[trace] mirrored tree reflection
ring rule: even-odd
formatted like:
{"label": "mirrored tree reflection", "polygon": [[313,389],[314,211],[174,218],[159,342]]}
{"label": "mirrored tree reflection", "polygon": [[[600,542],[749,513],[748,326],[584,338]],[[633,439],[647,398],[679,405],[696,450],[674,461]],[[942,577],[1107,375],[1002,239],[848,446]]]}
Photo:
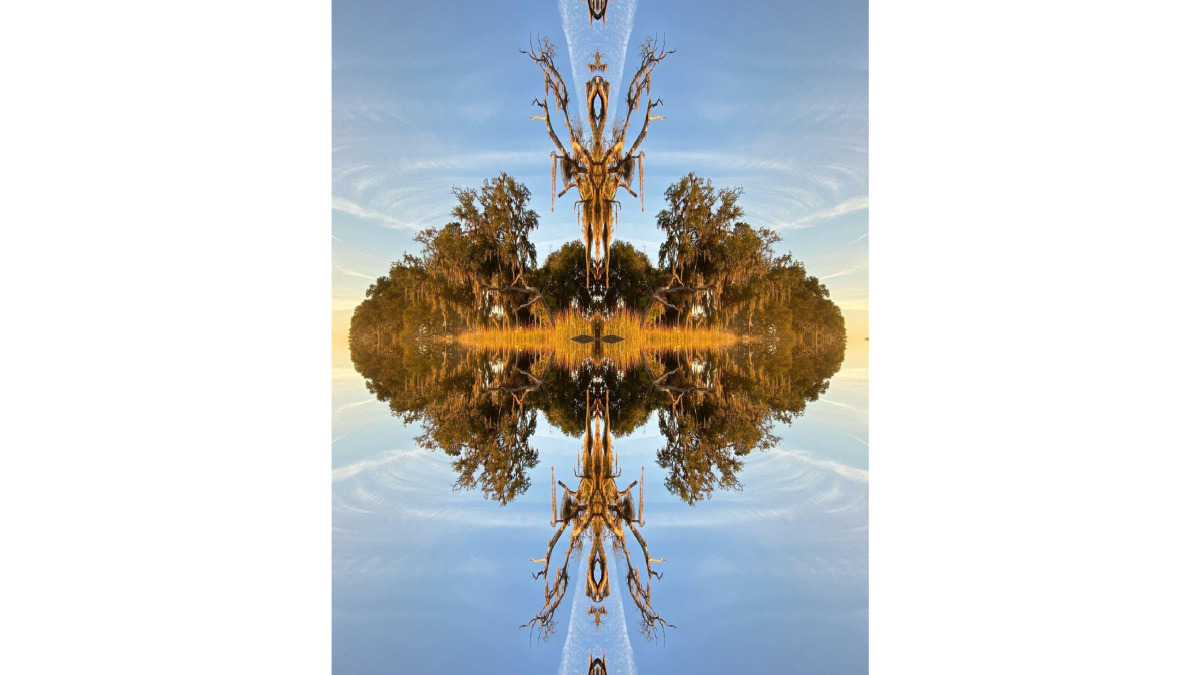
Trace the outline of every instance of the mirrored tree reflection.
{"label": "mirrored tree reflection", "polygon": [[775,422],[791,423],[825,392],[841,365],[844,349],[820,349],[793,342],[747,344],[731,349],[705,351],[656,351],[644,353],[633,369],[623,369],[602,354],[563,366],[554,353],[525,351],[502,352],[466,349],[451,342],[352,342],[352,360],[372,393],[406,423],[419,423],[423,433],[416,439],[421,447],[446,453],[458,474],[455,489],[479,489],[485,497],[505,504],[525,493],[530,484],[529,472],[538,465],[538,450],[530,444],[540,419],[567,436],[583,437],[592,414],[590,401],[607,398],[610,435],[621,439],[654,419],[666,443],[656,454],[668,491],[691,505],[709,498],[715,489],[737,490],[744,458],[753,451],[773,448],[779,441],[770,431]]}
{"label": "mirrored tree reflection", "polygon": [[368,389],[406,423],[419,423],[423,433],[415,439],[420,447],[447,453],[458,476],[454,490],[478,489],[488,498],[505,505],[525,492],[531,483],[528,472],[537,465],[538,451],[530,444],[537,427],[537,408],[525,404],[527,395],[540,388],[536,374],[545,372],[546,364],[537,357],[502,360],[468,352],[451,344],[408,344],[381,346],[361,345],[351,351],[355,366],[367,380]]}
{"label": "mirrored tree reflection", "polygon": [[[738,476],[751,452],[775,447],[780,439],[772,433],[774,423],[791,423],[825,392],[843,360],[844,344],[826,347],[799,340],[757,340],[722,349],[645,349],[632,362],[626,346],[619,357],[604,340],[592,339],[584,349],[502,351],[465,348],[451,341],[399,341],[367,339],[352,343],[351,358],[372,392],[405,422],[420,424],[419,447],[447,454],[457,475],[452,490],[476,490],[503,506],[526,493],[540,458],[534,440],[539,418],[564,434],[582,439],[571,481],[559,479],[551,466],[552,533],[532,578],[543,580],[542,608],[522,627],[546,640],[555,632],[555,618],[568,592],[570,562],[587,560],[580,566],[589,619],[599,629],[608,617],[605,602],[620,581],[610,579],[610,553],[619,571],[624,561],[624,591],[638,609],[641,632],[649,641],[671,626],[652,604],[651,583],[663,577],[642,530],[647,521],[644,511],[645,466],[635,480],[624,481],[616,440],[648,424],[656,423],[664,444],[655,454],[666,490],[692,507],[710,498],[714,490],[742,490]],[[590,672],[604,672],[604,658],[591,660]]]}
{"label": "mirrored tree reflection", "polygon": [[805,407],[828,389],[829,380],[841,366],[842,354],[783,350],[774,345],[755,345],[743,349],[684,356],[674,353],[645,357],[642,366],[657,398],[658,427],[667,444],[657,452],[657,464],[666,471],[665,484],[669,492],[691,505],[709,498],[714,489],[742,490],[737,477],[743,466],[743,458],[753,451],[774,448],[780,440],[770,432],[774,422],[789,422],[804,413]]}
{"label": "mirrored tree reflection", "polygon": [[[557,526],[543,557],[530,561],[543,563],[543,569],[533,574],[546,580],[543,607],[525,627],[538,631],[543,638],[549,637],[555,629],[555,614],[566,594],[570,561],[583,553],[586,537],[589,546],[586,597],[597,606],[610,595],[609,567],[604,544],[608,541],[613,551],[624,554],[627,569],[626,582],[629,593],[641,615],[641,631],[650,638],[661,628],[671,627],[654,609],[651,603],[651,579],[663,576],[653,569],[653,564],[665,562],[662,558],[651,558],[646,540],[637,527],[645,525],[643,510],[643,491],[639,481],[633,481],[623,490],[618,490],[617,481],[621,472],[610,429],[609,398],[606,394],[603,407],[600,400],[586,402],[590,418],[575,471],[578,484],[574,490],[561,481],[555,482],[552,466],[552,526]],[[570,525],[569,540],[553,580],[548,576],[557,542]],[[634,536],[642,552],[640,563],[631,559],[625,536],[627,530]],[[598,626],[602,622],[603,607],[595,606],[589,610]],[[635,511],[631,490],[639,485],[638,505]],[[565,491],[561,503],[556,500],[555,489],[556,485]],[[642,564],[646,570],[645,585],[641,572]]]}

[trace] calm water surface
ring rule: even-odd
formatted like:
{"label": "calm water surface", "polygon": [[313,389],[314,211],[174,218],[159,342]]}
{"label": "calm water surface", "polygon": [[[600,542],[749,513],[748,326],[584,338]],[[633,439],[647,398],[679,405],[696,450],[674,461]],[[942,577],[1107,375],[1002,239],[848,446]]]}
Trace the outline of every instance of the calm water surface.
{"label": "calm water surface", "polygon": [[[472,354],[380,349],[376,353],[335,351],[333,376],[333,671],[337,673],[585,673],[589,654],[605,655],[609,672],[863,673],[867,671],[868,563],[868,365],[866,344],[849,344],[841,365],[751,351],[718,355],[656,355],[627,369],[556,355]],[[615,489],[623,490],[644,473],[642,526],[633,519],[662,578],[650,579],[649,605],[668,625],[644,638],[644,621],[627,582],[625,555],[606,537],[609,593],[598,603],[586,595],[590,540],[581,536],[582,553],[567,560],[571,528],[567,527],[551,557],[549,579],[564,562],[570,579],[548,640],[524,625],[544,610],[545,580],[532,578],[557,527],[552,525],[551,474],[576,491],[588,424],[612,445]],[[643,551],[624,525],[626,547],[646,586]],[[589,609],[604,608],[599,629]],[[639,486],[629,492],[636,512]],[[559,511],[565,490],[556,486]]]}

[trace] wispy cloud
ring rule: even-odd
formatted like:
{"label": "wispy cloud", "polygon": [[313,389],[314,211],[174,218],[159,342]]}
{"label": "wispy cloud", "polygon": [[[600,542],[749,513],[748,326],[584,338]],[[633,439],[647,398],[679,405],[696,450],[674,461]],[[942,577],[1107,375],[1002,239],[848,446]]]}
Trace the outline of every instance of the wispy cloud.
{"label": "wispy cloud", "polygon": [[429,106],[418,101],[406,100],[352,100],[340,99],[333,102],[332,111],[332,120],[335,126],[346,126],[387,123],[407,123],[411,120],[420,118]]}
{"label": "wispy cloud", "polygon": [[393,229],[410,229],[415,228],[416,224],[404,222],[394,217],[360,205],[341,197],[333,196],[331,209],[368,220],[375,221]]}
{"label": "wispy cloud", "polygon": [[[451,506],[439,508],[427,508],[411,506],[398,500],[395,494],[379,492],[361,487],[348,495],[339,495],[336,489],[332,502],[336,522],[343,518],[363,516],[384,517],[388,519],[420,524],[442,529],[452,525],[475,529],[519,528],[540,531],[546,528],[546,518],[539,513],[514,511],[501,512],[477,495],[471,495],[479,504],[472,506]],[[343,478],[334,482],[341,482],[347,479]]]}
{"label": "wispy cloud", "polygon": [[792,172],[798,170],[798,164],[791,159],[780,159],[739,155],[721,152],[699,151],[681,151],[663,150],[655,153],[655,160],[671,166],[683,165],[700,168],[719,168],[725,170],[760,170]]}
{"label": "wispy cloud", "polygon": [[366,405],[376,400],[372,398],[368,398],[361,401],[356,401],[353,403],[344,403],[336,408],[334,408],[334,414],[343,413],[352,408],[356,408],[362,405]]}
{"label": "wispy cloud", "polygon": [[858,265],[850,269],[842,270],[819,278],[821,281],[825,281],[829,279],[845,276],[858,272],[866,268],[866,265]]}
{"label": "wispy cloud", "polygon": [[810,227],[820,221],[833,218],[868,208],[868,196],[862,195],[844,201],[834,206],[816,212],[803,217],[791,224],[783,227],[800,228]]}
{"label": "wispy cloud", "polygon": [[820,469],[824,469],[832,472],[848,480],[858,483],[867,483],[869,478],[869,471],[860,469],[832,460],[815,458],[812,453],[801,451],[796,454],[797,459]]}
{"label": "wispy cloud", "polygon": [[[803,157],[771,156],[773,149],[765,148],[760,151],[752,148],[737,152],[720,151],[658,150],[654,155],[656,164],[707,171],[715,170],[725,174],[732,172],[775,172],[789,174],[793,179],[782,183],[773,183],[763,186],[778,189],[796,189],[798,178],[809,187],[824,190],[833,195],[848,191],[852,188],[863,188],[866,184],[865,167],[827,162],[814,162]],[[745,183],[762,182],[761,178],[748,176]]]}
{"label": "wispy cloud", "polygon": [[442,170],[497,170],[518,166],[528,166],[538,164],[550,164],[549,151],[499,151],[495,152],[470,152],[436,158],[418,159],[414,158],[402,159],[397,162],[396,168],[403,172]]}
{"label": "wispy cloud", "polygon": [[334,173],[335,182],[347,182],[360,191],[406,174],[436,171],[474,171],[481,170],[492,171],[545,164],[549,167],[549,151],[532,150],[526,151],[476,151],[460,152],[449,149],[434,156],[422,157],[403,157],[384,163],[362,164],[349,164],[335,168]]}
{"label": "wispy cloud", "polygon": [[346,275],[351,276],[367,279],[374,281],[376,278],[369,275],[364,274],[351,270],[349,270],[337,265],[334,265],[334,269],[339,272]]}
{"label": "wispy cloud", "polygon": [[819,398],[818,401],[819,402],[850,410],[857,414],[867,417],[868,415],[867,411],[854,405],[832,400],[828,398]]}
{"label": "wispy cloud", "polygon": [[336,483],[344,481],[365,471],[369,471],[391,463],[405,457],[418,456],[418,450],[394,450],[374,459],[363,460],[332,470],[332,482]]}
{"label": "wispy cloud", "polygon": [[339,182],[356,173],[372,168],[371,164],[350,164],[342,166],[335,166],[333,170],[333,176],[334,182]]}
{"label": "wispy cloud", "polygon": [[353,246],[335,236],[330,235],[332,236],[332,240],[344,246],[357,253],[363,253]]}

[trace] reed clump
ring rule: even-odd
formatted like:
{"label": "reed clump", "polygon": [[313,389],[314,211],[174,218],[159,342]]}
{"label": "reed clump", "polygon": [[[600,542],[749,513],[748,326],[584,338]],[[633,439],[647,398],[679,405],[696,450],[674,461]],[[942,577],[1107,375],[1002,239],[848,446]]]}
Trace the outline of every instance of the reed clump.
{"label": "reed clump", "polygon": [[[471,348],[502,351],[517,350],[522,351],[555,352],[557,360],[572,361],[601,355],[618,363],[637,362],[642,353],[662,351],[705,351],[730,347],[744,340],[733,332],[712,328],[692,328],[660,325],[652,323],[643,326],[640,315],[628,309],[614,311],[607,316],[599,314],[586,315],[576,310],[566,310],[558,313],[552,326],[549,322],[533,325],[509,327],[490,327],[461,333],[456,339],[460,343]],[[619,341],[597,341],[606,336],[620,337]],[[581,337],[590,338],[586,343],[572,339]]]}

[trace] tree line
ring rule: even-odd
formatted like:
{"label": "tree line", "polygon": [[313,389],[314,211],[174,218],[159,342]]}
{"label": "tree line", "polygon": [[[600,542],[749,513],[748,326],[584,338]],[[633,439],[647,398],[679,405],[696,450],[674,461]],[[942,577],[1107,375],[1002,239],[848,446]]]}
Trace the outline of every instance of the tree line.
{"label": "tree line", "polygon": [[776,256],[772,250],[780,236],[767,228],[756,229],[744,221],[740,187],[715,190],[711,182],[690,173],[665,191],[666,206],[655,219],[666,238],[659,251],[657,265],[627,242],[614,241],[609,254],[609,285],[589,281],[584,244],[574,240],[553,251],[540,266],[530,235],[538,226],[538,214],[529,207],[530,190],[503,172],[477,189],[454,187],[453,221],[418,232],[419,255],[407,255],[373,283],[351,319],[351,340],[388,344],[392,341],[447,335],[486,325],[527,325],[549,321],[549,313],[573,308],[588,314],[627,308],[643,313],[648,321],[727,328],[741,333],[793,340],[817,349],[845,343],[845,323],[827,288],[790,255]]}

